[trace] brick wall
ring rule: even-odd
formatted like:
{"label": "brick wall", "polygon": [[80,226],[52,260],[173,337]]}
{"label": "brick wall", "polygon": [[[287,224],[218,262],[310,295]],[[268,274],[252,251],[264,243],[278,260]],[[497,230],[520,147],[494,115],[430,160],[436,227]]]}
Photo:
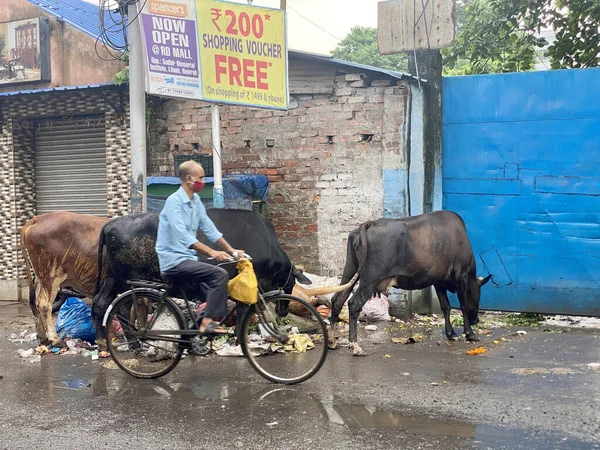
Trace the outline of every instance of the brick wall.
{"label": "brick wall", "polygon": [[[124,115],[117,114],[107,102],[107,98],[115,105],[119,105],[119,94],[108,90],[103,96],[97,89],[12,96],[4,99],[1,107],[0,138],[0,181],[2,200],[0,204],[0,281],[13,280],[25,277],[24,264],[19,247],[19,234],[23,224],[35,214],[35,153],[33,145],[34,129],[33,123],[36,119],[45,118],[61,119],[74,115],[89,115],[105,114],[107,152],[107,207],[109,216],[123,215],[129,211],[129,135],[127,101]],[[6,292],[13,292],[13,283],[9,289],[5,283],[0,286],[1,299],[8,299]]]}
{"label": "brick wall", "polygon": [[[221,125],[223,169],[226,173],[265,174],[270,178],[270,191],[266,214],[273,222],[280,241],[296,264],[303,264],[310,271],[331,275],[340,273],[345,259],[347,234],[361,222],[383,216],[383,188],[382,169],[406,170],[406,119],[410,88],[407,82],[390,78],[372,79],[360,74],[347,74],[331,79],[332,91],[328,94],[291,95],[289,111],[275,111],[233,106],[221,106]],[[210,106],[205,103],[168,100],[156,103],[150,133],[149,175],[173,175],[173,155],[212,151]]]}

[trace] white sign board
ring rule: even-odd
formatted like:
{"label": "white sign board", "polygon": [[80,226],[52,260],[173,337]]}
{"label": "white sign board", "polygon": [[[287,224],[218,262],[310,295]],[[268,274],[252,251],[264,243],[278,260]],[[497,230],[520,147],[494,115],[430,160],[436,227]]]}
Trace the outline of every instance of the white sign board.
{"label": "white sign board", "polygon": [[438,49],[452,45],[454,41],[455,32],[454,25],[454,0],[386,0],[378,3],[378,46],[380,54],[393,54],[415,50]]}

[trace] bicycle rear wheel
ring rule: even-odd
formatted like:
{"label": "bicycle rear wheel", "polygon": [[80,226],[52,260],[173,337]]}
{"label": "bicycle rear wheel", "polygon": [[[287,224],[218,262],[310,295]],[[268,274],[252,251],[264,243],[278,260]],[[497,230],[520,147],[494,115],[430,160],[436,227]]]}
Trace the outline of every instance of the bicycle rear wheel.
{"label": "bicycle rear wheel", "polygon": [[[111,355],[118,366],[127,373],[138,378],[157,378],[168,373],[177,365],[183,354],[183,347],[177,342],[160,340],[161,335],[151,337],[147,335],[147,329],[154,332],[165,331],[182,330],[186,328],[184,317],[180,310],[169,298],[161,299],[161,292],[151,289],[137,289],[127,292],[120,296],[112,303],[107,311],[103,322],[107,339],[107,344]],[[174,339],[181,339],[181,335],[173,334],[166,334],[162,336]]]}
{"label": "bicycle rear wheel", "polygon": [[262,376],[272,382],[286,384],[296,384],[307,380],[316,374],[325,361],[328,348],[328,341],[326,325],[320,315],[312,305],[302,299],[289,295],[281,294],[264,300],[260,299],[248,312],[243,324],[243,334],[242,351],[252,366]]}

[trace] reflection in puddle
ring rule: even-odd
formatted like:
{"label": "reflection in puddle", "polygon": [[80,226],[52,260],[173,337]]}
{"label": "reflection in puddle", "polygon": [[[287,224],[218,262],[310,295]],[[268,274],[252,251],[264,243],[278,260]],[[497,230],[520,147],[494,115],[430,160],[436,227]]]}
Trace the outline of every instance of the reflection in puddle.
{"label": "reflection in puddle", "polygon": [[348,427],[355,428],[398,429],[414,434],[440,436],[449,436],[471,438],[475,436],[476,429],[475,425],[451,419],[437,419],[422,415],[409,414],[405,415],[399,412],[381,410],[371,407],[359,405],[341,404],[333,404],[333,410],[337,417],[330,417],[330,420],[337,423],[341,422]]}
{"label": "reflection in puddle", "polygon": [[61,383],[54,386],[55,388],[60,389],[81,389],[86,387],[90,387],[91,385],[92,384],[87,381],[83,380],[71,380],[67,381],[64,381]]}

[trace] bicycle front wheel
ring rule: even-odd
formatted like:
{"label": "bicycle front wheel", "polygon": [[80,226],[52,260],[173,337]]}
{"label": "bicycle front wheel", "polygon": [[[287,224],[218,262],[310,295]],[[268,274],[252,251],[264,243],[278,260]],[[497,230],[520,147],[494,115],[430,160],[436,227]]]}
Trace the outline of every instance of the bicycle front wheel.
{"label": "bicycle front wheel", "polygon": [[[162,299],[161,292],[151,289],[136,289],[127,292],[116,299],[110,306],[104,318],[104,324],[108,347],[111,355],[118,366],[127,373],[138,378],[157,378],[168,373],[177,365],[183,354],[183,348],[176,340],[181,340],[181,336],[172,332],[185,329],[185,320],[179,308],[168,298]],[[164,335],[159,334],[164,331]]]}
{"label": "bicycle front wheel", "polygon": [[299,298],[284,293],[273,297],[262,299],[249,310],[243,324],[243,334],[242,351],[252,366],[262,376],[272,382],[286,384],[296,384],[307,380],[317,373],[325,361],[328,348],[327,327],[321,316],[311,304]]}

